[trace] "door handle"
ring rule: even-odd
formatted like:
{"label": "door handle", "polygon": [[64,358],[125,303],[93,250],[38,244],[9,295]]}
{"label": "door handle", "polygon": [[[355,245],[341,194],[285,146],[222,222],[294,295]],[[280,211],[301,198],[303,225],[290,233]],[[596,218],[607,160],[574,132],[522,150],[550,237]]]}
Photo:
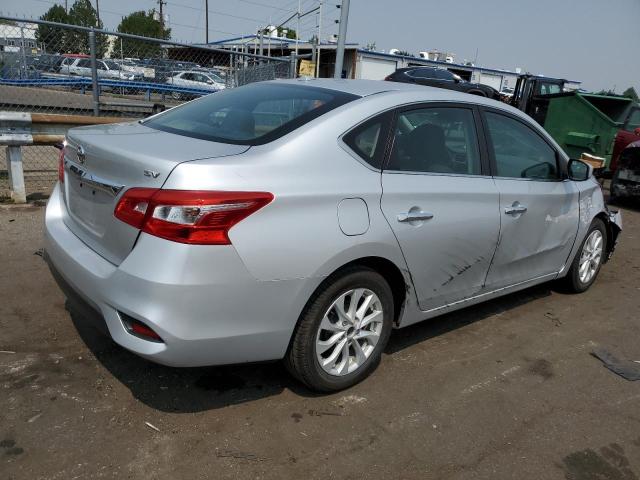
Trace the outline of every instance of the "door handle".
{"label": "door handle", "polygon": [[524,213],[527,211],[527,207],[519,204],[520,203],[515,202],[513,205],[504,209],[506,215],[515,215]]}
{"label": "door handle", "polygon": [[433,218],[434,216],[432,213],[420,211],[416,211],[414,212],[410,212],[398,214],[397,217],[398,222],[402,222],[403,223],[408,222],[429,220]]}

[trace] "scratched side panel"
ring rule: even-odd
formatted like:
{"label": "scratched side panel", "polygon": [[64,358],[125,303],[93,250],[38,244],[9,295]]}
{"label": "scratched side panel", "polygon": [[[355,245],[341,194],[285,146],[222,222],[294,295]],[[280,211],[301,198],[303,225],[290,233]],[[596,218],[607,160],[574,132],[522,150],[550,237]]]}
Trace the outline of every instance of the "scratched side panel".
{"label": "scratched side panel", "polygon": [[[382,176],[383,187],[382,210],[400,245],[413,279],[421,310],[427,310],[474,295],[481,291],[497,242],[499,231],[498,193],[492,177],[427,174],[408,174],[385,172]],[[412,210],[419,210],[433,214],[433,218],[420,222],[399,222],[397,216]]]}

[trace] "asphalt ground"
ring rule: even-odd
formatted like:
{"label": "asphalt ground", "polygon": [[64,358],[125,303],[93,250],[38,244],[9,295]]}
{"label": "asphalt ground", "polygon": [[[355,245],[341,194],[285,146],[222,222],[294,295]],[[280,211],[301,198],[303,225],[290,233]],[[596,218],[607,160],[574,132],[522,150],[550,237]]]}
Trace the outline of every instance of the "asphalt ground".
{"label": "asphalt ground", "polygon": [[0,479],[145,478],[154,479],[503,479],[638,480],[640,476],[640,381],[629,382],[605,368],[590,352],[601,346],[622,359],[640,360],[640,208],[622,207],[625,228],[613,259],[604,266],[595,285],[582,295],[561,294],[549,283],[394,332],[379,369],[367,381],[346,391],[329,395],[314,395],[290,378],[280,363],[217,368],[177,369],[154,365],[131,354],[87,328],[65,310],[65,300],[41,259],[43,207],[0,206],[0,466]]}

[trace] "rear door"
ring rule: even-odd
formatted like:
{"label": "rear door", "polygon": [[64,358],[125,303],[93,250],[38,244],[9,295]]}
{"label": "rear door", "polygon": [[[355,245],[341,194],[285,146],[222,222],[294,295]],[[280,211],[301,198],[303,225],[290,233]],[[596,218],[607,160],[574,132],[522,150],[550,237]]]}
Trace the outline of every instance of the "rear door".
{"label": "rear door", "polygon": [[563,179],[563,167],[560,156],[552,144],[545,139],[543,135],[525,121],[500,111],[487,109],[484,113],[485,127],[495,181],[500,194],[500,240],[486,282],[487,288],[498,288],[545,277],[553,278],[562,268],[567,260],[577,233],[579,217],[579,193],[573,182]]}
{"label": "rear door", "polygon": [[450,103],[440,104],[431,103],[414,106],[400,110],[395,114],[393,141],[382,177],[383,194],[381,204],[383,212],[397,238],[411,273],[421,309],[427,310],[468,297],[481,291],[497,242],[499,231],[498,192],[489,173],[485,147],[475,107]]}

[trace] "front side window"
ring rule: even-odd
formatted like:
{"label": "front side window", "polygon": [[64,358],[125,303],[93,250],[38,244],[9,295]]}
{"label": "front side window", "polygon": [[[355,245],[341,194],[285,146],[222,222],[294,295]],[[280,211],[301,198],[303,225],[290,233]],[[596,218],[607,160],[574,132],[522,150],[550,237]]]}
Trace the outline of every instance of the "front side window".
{"label": "front side window", "polygon": [[640,127],[640,109],[637,108],[633,110],[629,116],[625,125],[625,130],[629,132],[633,132]]}
{"label": "front side window", "polygon": [[443,107],[434,107],[404,111],[398,115],[394,133],[394,142],[388,166],[388,170],[434,173],[447,173],[477,175],[481,174],[481,165],[477,134],[472,110],[467,108]]}
{"label": "front side window", "polygon": [[496,177],[525,178],[539,180],[558,180],[558,173],[556,153],[537,133],[522,123],[509,117],[487,111],[486,116],[489,135],[493,147],[496,166]]}
{"label": "front side window", "polygon": [[144,122],[145,126],[168,132],[191,137],[219,142],[246,145],[258,145],[270,142],[296,129],[323,114],[360,97],[351,94],[322,88],[265,82],[252,84],[233,89],[223,90],[169,110]]}
{"label": "front side window", "polygon": [[437,78],[444,80],[452,81],[454,80],[454,76],[453,75],[450,71],[443,69],[438,69],[437,72]]}

